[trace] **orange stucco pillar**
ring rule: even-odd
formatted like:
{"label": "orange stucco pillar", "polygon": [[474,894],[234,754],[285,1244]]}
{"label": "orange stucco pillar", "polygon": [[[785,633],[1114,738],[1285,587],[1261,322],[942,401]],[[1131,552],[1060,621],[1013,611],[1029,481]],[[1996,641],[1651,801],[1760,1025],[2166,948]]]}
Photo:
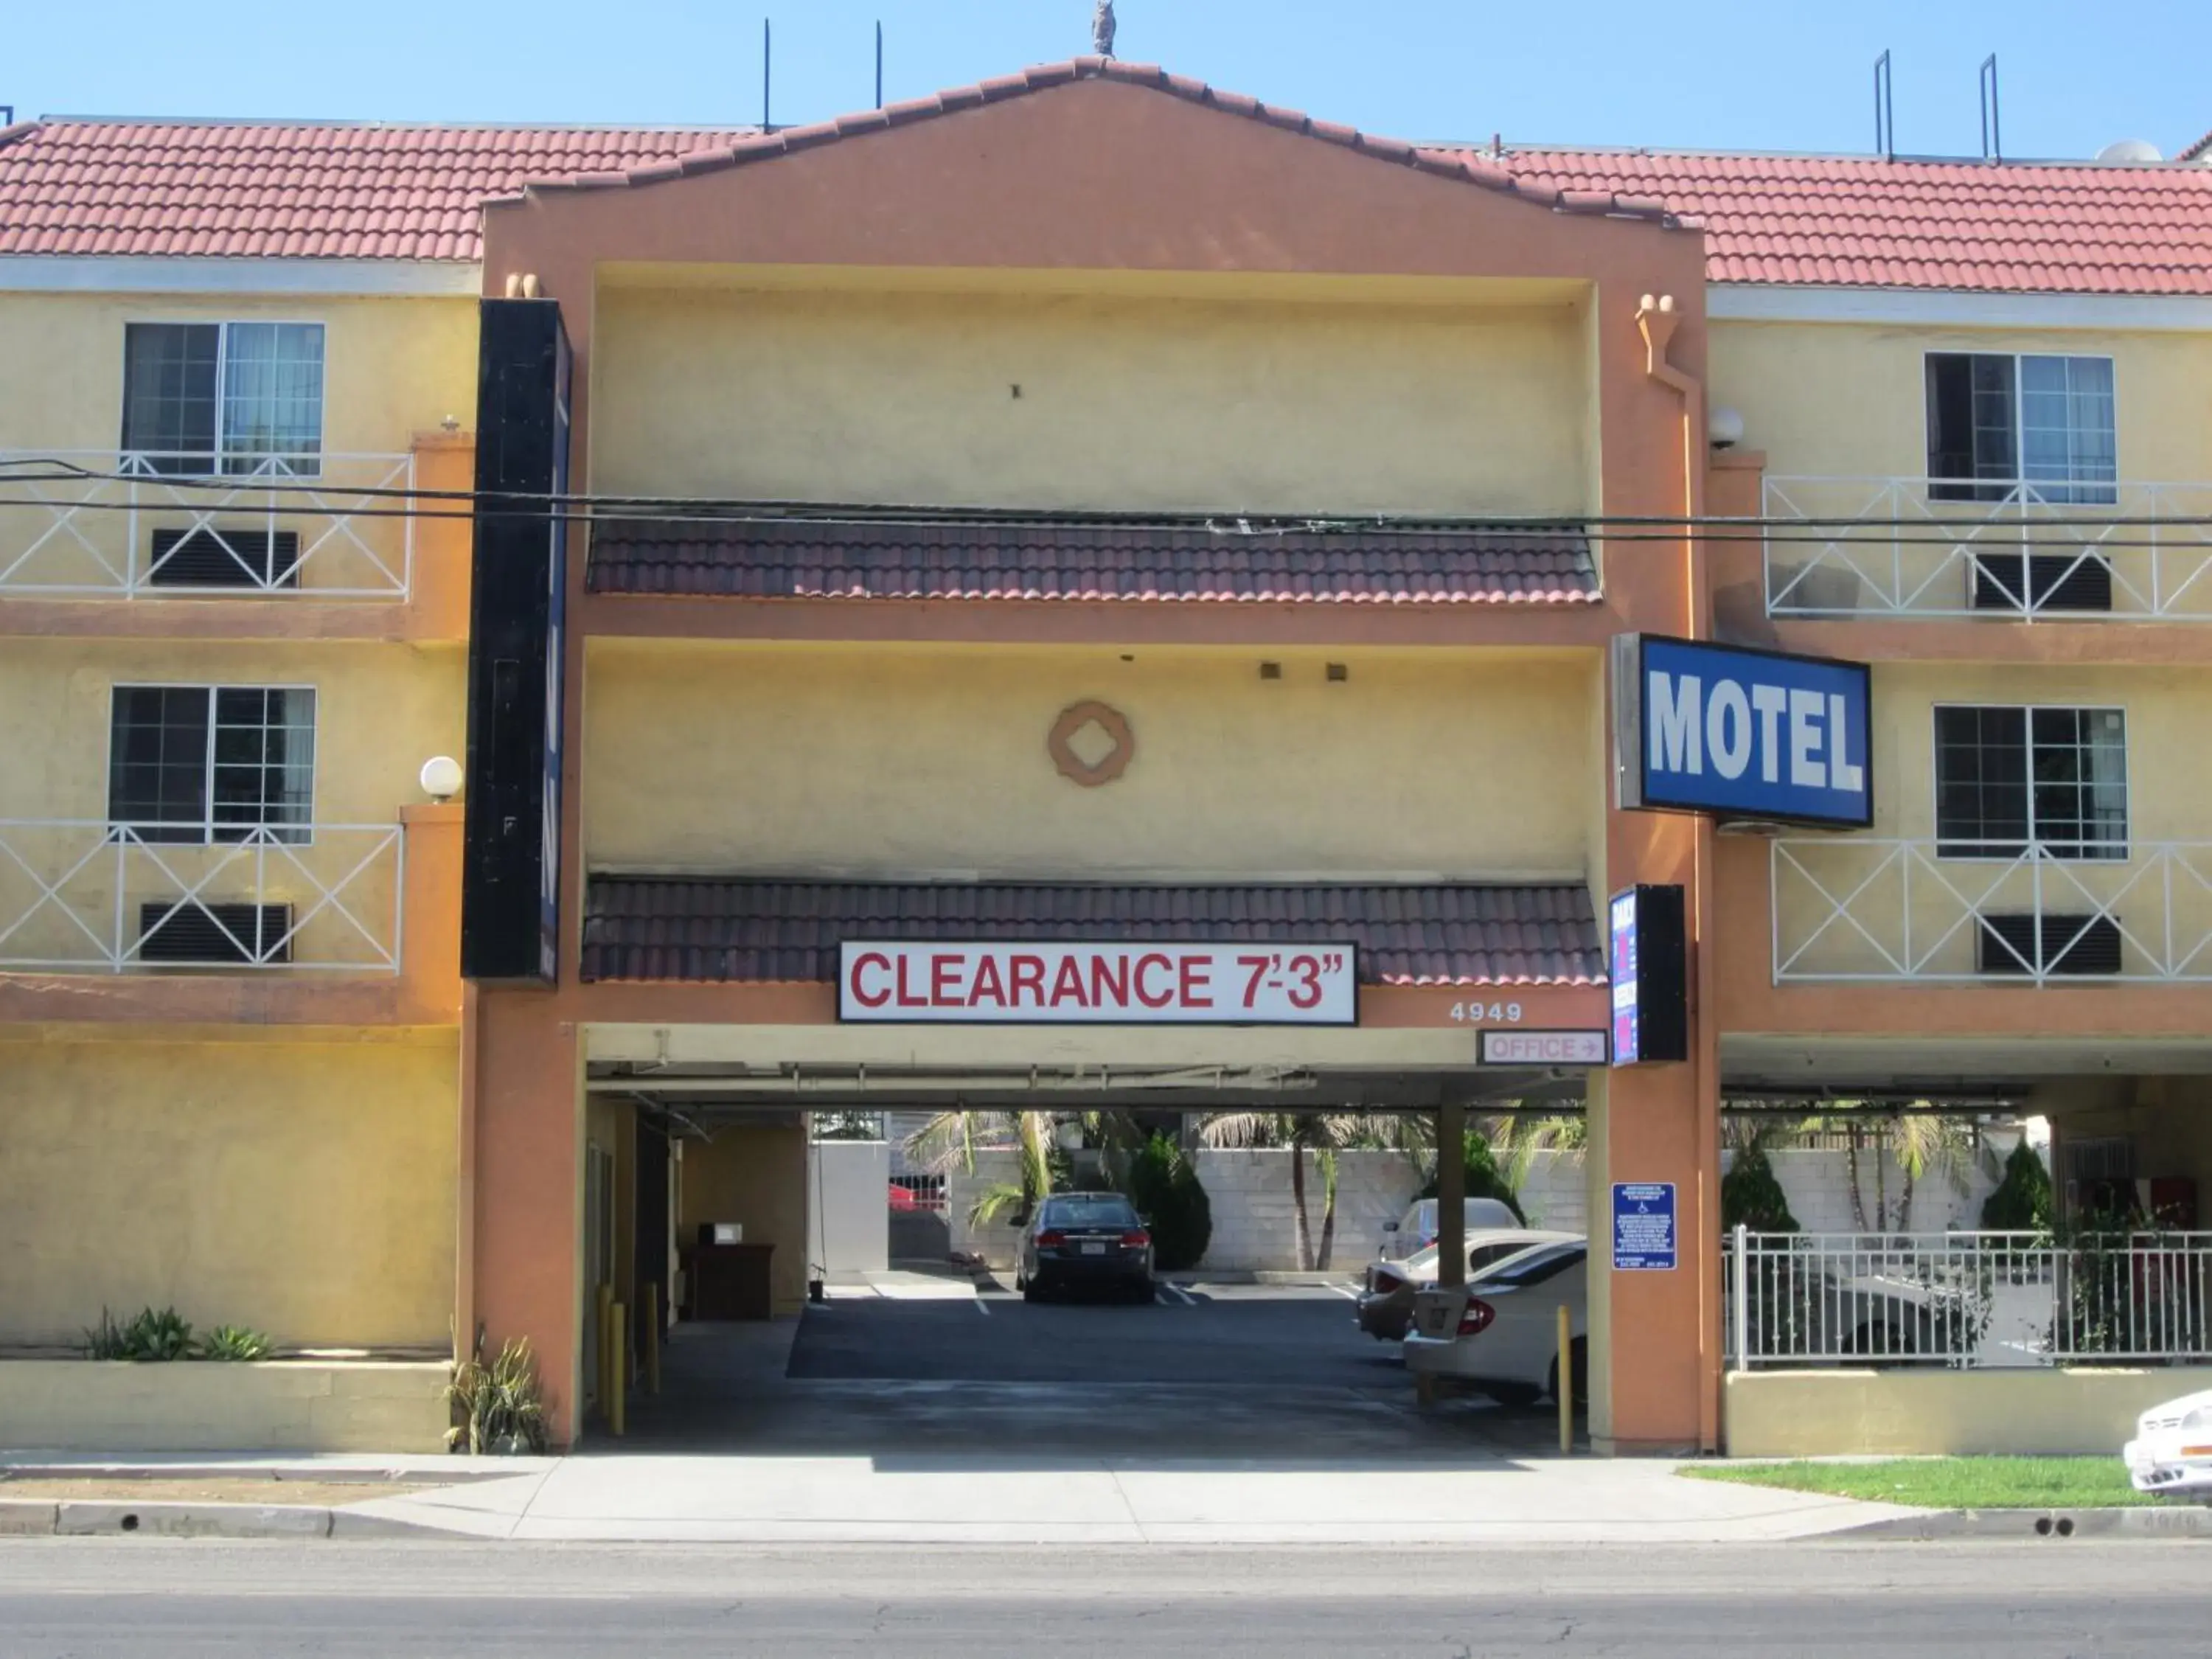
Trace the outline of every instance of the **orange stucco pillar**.
{"label": "orange stucco pillar", "polygon": [[465,1117],[474,1127],[472,1306],[491,1352],[512,1337],[528,1337],[536,1352],[549,1407],[550,1435],[561,1445],[575,1438],[580,1395],[581,1044],[574,1024],[562,1021],[550,993],[486,988],[475,993]]}

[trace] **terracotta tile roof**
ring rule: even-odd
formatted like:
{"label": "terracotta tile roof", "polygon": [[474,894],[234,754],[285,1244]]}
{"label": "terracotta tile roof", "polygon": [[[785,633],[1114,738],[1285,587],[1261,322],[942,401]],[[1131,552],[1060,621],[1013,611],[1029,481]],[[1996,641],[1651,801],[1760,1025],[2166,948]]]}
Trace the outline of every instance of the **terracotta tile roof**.
{"label": "terracotta tile roof", "polygon": [[481,258],[480,207],[485,198],[514,191],[528,178],[646,165],[692,150],[729,144],[735,131],[50,119],[0,131],[0,254],[277,257],[476,261]]}
{"label": "terracotta tile roof", "polygon": [[2212,295],[2212,168],[2169,164],[1988,163],[1974,161],[1589,152],[1507,149],[1502,161],[1520,179],[1549,187],[1655,197],[1705,226],[1708,279],[1717,283],[1814,284],[1990,291],[2149,295]]}
{"label": "terracotta tile roof", "polygon": [[1347,884],[1159,886],[1036,883],[910,884],[674,878],[599,875],[587,882],[581,973],[586,981],[834,981],[842,939],[1193,940],[1291,942],[1351,939],[1358,945],[1362,981],[1391,984],[1602,983],[1603,959],[1589,893],[1581,885]]}
{"label": "terracotta tile roof", "polygon": [[2031,292],[2212,295],[2212,168],[2178,164],[2082,165],[1468,148],[1406,144],[1275,107],[1146,65],[1084,58],[880,110],[783,131],[424,127],[339,125],[44,120],[0,131],[0,253],[269,256],[477,260],[481,204],[523,189],[626,189],[760,161],[1087,79],[1112,78],[1280,127],[1379,159],[1518,196],[1553,210],[1638,218],[1706,228],[1711,281]]}
{"label": "terracotta tile roof", "polygon": [[594,593],[775,599],[1324,602],[1372,605],[1593,603],[1601,593],[1586,536],[1579,528],[1504,531],[1392,520],[1328,524],[1226,518],[1136,520],[1007,516],[967,518],[761,518],[722,523],[605,522],[594,527],[587,580]]}

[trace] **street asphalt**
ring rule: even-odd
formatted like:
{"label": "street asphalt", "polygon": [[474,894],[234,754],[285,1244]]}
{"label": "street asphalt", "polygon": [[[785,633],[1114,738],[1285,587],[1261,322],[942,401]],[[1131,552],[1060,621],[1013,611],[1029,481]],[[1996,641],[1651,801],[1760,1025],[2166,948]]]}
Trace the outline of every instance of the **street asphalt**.
{"label": "street asphalt", "polygon": [[1887,1659],[2045,1659],[2191,1655],[2206,1650],[2208,1559],[2202,1546],[2060,1544],[1480,1550],[991,1550],[398,1544],[247,1545],[104,1540],[0,1543],[0,1650],[13,1659],[194,1659],[200,1656],[669,1656],[899,1654],[918,1659],[1022,1652],[1081,1656],[1412,1656],[1438,1659],[1586,1653],[1729,1659],[1881,1654]]}

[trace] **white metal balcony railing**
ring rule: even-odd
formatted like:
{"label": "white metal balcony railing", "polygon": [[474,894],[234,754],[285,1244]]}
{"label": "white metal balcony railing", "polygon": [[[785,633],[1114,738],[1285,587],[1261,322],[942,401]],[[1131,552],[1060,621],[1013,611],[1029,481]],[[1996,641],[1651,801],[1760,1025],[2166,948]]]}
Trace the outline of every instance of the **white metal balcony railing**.
{"label": "white metal balcony railing", "polygon": [[238,830],[239,840],[206,842],[201,824],[174,827],[192,840],[163,840],[164,825],[114,825],[102,821],[0,821],[0,969],[116,973],[159,969],[219,968],[232,971],[308,970],[397,974],[400,963],[405,847],[400,826],[320,824]]}
{"label": "white metal balcony railing", "polygon": [[1966,1232],[1937,1235],[1757,1233],[1739,1228],[1725,1241],[1726,1326],[1730,1363],[1735,1370],[1918,1364],[1974,1369],[2044,1367],[2073,1364],[2200,1364],[2212,1358],[2212,1232],[2148,1231],[2084,1233],[2064,1239],[2034,1232]]}
{"label": "white metal balcony railing", "polygon": [[[2016,480],[1781,477],[1765,481],[1764,585],[1769,614],[1779,617],[1994,618],[2029,621],[2102,616],[2121,620],[2212,622],[2212,484],[2120,483],[2100,485]],[[1979,499],[1944,499],[1970,492]]]}
{"label": "white metal balcony railing", "polygon": [[407,495],[415,483],[412,454],[334,454],[223,458],[112,452],[0,452],[0,595],[37,597],[283,594],[314,599],[404,599],[411,592],[414,536]]}
{"label": "white metal balcony railing", "polygon": [[1944,856],[1937,841],[1847,836],[1777,839],[1770,847],[1774,982],[1806,981],[2030,982],[2212,981],[2212,842],[2103,844],[2036,842],[2010,857],[1970,859]]}

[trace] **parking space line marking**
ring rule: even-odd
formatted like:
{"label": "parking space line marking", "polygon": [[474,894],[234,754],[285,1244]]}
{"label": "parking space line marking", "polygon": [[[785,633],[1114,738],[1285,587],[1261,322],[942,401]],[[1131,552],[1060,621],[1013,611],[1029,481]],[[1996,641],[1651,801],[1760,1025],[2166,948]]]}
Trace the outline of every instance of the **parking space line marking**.
{"label": "parking space line marking", "polygon": [[1358,1298],[1358,1293],[1350,1288],[1331,1282],[1326,1287],[1347,1299],[1357,1302]]}
{"label": "parking space line marking", "polygon": [[985,1316],[990,1316],[991,1309],[980,1293],[974,1298],[974,1304],[979,1313]]}
{"label": "parking space line marking", "polygon": [[1177,1285],[1164,1283],[1156,1286],[1157,1291],[1162,1294],[1174,1297],[1180,1304],[1185,1306],[1196,1306],[1196,1301]]}

